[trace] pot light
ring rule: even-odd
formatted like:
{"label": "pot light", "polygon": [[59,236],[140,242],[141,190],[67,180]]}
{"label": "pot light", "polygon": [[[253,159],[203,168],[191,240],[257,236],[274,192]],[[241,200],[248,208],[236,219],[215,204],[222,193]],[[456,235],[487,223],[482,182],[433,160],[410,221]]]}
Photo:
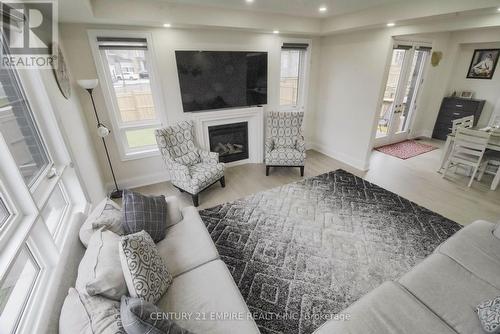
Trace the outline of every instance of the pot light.
{"label": "pot light", "polygon": [[250,4],[254,2],[254,0],[245,0],[246,2],[246,3]]}
{"label": "pot light", "polygon": [[279,30],[275,30],[274,29],[273,34],[279,34],[280,33]]}
{"label": "pot light", "polygon": [[388,24],[387,22],[387,27],[394,27],[395,25],[395,23],[393,22],[389,22]]}
{"label": "pot light", "polygon": [[170,23],[167,23],[163,24],[163,27],[168,28],[172,27],[171,26],[171,24]]}
{"label": "pot light", "polygon": [[498,7],[497,10],[498,11],[500,12],[500,7]]}
{"label": "pot light", "polygon": [[327,11],[327,7],[326,6],[322,6],[318,8],[319,12],[326,12]]}

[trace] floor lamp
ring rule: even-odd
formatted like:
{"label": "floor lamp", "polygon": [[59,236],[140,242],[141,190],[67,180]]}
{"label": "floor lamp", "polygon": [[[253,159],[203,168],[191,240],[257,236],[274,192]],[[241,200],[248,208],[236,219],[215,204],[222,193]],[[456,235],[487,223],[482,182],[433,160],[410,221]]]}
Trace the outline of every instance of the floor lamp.
{"label": "floor lamp", "polygon": [[113,179],[115,188],[110,194],[110,198],[122,198],[122,190],[119,189],[114,172],[105,140],[105,137],[109,136],[110,131],[105,125],[101,123],[99,117],[97,113],[95,104],[94,99],[92,94],[94,89],[98,84],[98,79],[90,79],[86,80],[77,80],[78,85],[84,89],[89,93],[92,103],[97,123],[97,132],[103,143],[106,155],[109,165]]}

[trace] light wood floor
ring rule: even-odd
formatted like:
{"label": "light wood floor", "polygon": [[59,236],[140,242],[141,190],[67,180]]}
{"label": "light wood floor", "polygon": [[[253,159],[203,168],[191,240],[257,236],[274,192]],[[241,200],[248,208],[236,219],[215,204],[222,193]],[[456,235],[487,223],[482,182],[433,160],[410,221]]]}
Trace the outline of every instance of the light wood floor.
{"label": "light wood floor", "polygon": [[[445,180],[436,171],[438,167],[441,153],[441,148],[407,160],[403,160],[375,151],[371,154],[370,171],[362,172],[327,156],[313,150],[308,150],[305,173],[305,177],[310,177],[341,168],[350,172],[461,224],[467,224],[478,219],[483,219],[493,221],[500,221],[500,189],[493,191],[489,190],[489,183],[492,177],[486,176],[481,183],[475,182],[471,188],[467,187],[467,176],[451,174]],[[272,169],[270,176],[266,177],[264,164],[247,164],[226,169],[226,187],[222,189],[218,183],[200,194],[200,209],[211,207],[225,202],[234,200],[254,193],[299,180],[301,179],[298,168],[286,168]],[[161,194],[178,196],[183,206],[192,205],[190,196],[180,192],[167,182],[155,184],[134,189],[145,194],[157,195]],[[433,145],[441,147],[442,141],[427,141]]]}

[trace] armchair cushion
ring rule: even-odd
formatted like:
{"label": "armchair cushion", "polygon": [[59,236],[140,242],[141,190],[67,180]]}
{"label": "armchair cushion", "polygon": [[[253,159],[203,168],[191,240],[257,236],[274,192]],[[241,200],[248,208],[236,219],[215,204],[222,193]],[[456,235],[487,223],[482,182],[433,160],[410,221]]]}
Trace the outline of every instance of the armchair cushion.
{"label": "armchair cushion", "polygon": [[220,163],[216,164],[212,164],[201,163],[189,167],[191,178],[191,186],[194,191],[193,193],[196,193],[202,190],[206,187],[220,179],[224,174],[224,164]]}
{"label": "armchair cushion", "polygon": [[211,152],[206,150],[200,149],[199,150],[199,154],[201,158],[201,162],[206,163],[215,164],[219,163],[219,154],[215,152]]}
{"label": "armchair cushion", "polygon": [[266,154],[266,165],[287,166],[303,166],[305,161],[305,153],[292,148],[277,148]]}

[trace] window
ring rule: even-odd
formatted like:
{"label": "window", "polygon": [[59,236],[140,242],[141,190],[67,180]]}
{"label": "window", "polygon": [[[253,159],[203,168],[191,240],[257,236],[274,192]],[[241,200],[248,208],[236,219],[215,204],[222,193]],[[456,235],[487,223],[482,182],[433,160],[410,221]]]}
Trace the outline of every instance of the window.
{"label": "window", "polygon": [[285,43],[282,48],[281,55],[280,95],[280,106],[295,108],[301,108],[303,105],[303,101],[304,97],[303,94],[305,74],[305,57],[308,46],[307,44]]}
{"label": "window", "polygon": [[100,77],[101,81],[104,85],[105,95],[108,108],[112,113],[111,117],[116,138],[120,145],[120,152],[124,160],[135,156],[142,157],[141,153],[157,152],[154,130],[160,127],[162,123],[159,111],[159,90],[155,84],[150,48],[147,38],[141,37],[134,38],[96,37],[96,41],[98,48],[98,62],[101,66]]}
{"label": "window", "polygon": [[13,329],[12,332],[14,332],[18,324],[24,308],[27,302],[30,297],[41,269],[27,246],[24,246],[19,254],[16,258],[5,279],[1,282],[0,289],[0,328],[7,329]]}
{"label": "window", "polygon": [[[46,314],[54,306],[47,300],[47,296],[54,296],[55,291],[60,288],[64,272],[61,251],[72,243],[70,239],[64,240],[70,229],[81,224],[88,204],[84,191],[74,168],[69,167],[71,163],[71,156],[59,127],[50,99],[39,71],[35,70],[17,71],[13,69],[0,68],[0,329],[0,333],[35,333],[45,331],[39,328],[44,322],[40,314]],[[8,50],[2,44],[4,40],[0,39],[0,45],[8,55]]]}
{"label": "window", "polygon": [[32,112],[19,83],[19,79],[14,71],[2,67],[0,70],[0,130],[21,173],[26,184],[30,186],[34,183],[42,172],[46,169],[49,164],[50,160],[45,147],[35,125]]}

